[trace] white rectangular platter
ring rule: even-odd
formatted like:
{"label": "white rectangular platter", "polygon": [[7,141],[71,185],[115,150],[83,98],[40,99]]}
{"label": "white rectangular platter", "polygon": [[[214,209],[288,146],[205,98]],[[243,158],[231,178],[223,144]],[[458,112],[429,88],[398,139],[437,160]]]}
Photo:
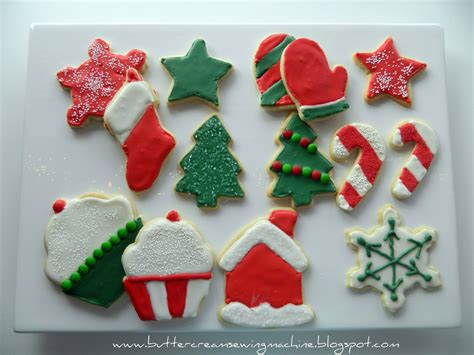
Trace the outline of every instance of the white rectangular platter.
{"label": "white rectangular platter", "polygon": [[[411,150],[399,152],[387,148],[387,158],[374,188],[356,210],[348,214],[339,209],[333,196],[318,196],[313,207],[299,210],[296,238],[310,259],[311,267],[303,273],[305,302],[315,308],[316,320],[294,330],[384,328],[457,327],[461,321],[453,181],[446,96],[443,30],[436,26],[330,25],[38,25],[32,27],[30,39],[22,185],[15,322],[15,330],[25,332],[68,331],[226,331],[243,329],[221,323],[217,317],[217,310],[224,300],[223,273],[216,266],[209,294],[204,300],[197,318],[162,322],[140,322],[126,294],[108,309],[90,305],[65,295],[45,277],[43,270],[45,251],[43,241],[44,228],[52,213],[51,204],[58,197],[71,198],[90,191],[101,191],[111,194],[123,194],[133,200],[145,220],[164,216],[169,209],[179,210],[183,219],[193,221],[219,254],[226,242],[245,225],[257,218],[267,216],[270,209],[281,205],[265,196],[271,179],[264,168],[277,149],[273,140],[288,112],[270,112],[260,108],[252,70],[252,59],[256,46],[266,35],[283,32],[316,40],[324,50],[331,65],[342,64],[348,71],[349,79],[346,97],[351,107],[346,112],[311,125],[317,132],[319,149],[327,156],[330,137],[342,125],[353,122],[364,122],[373,125],[386,139],[397,122],[411,118],[427,120],[439,134],[440,151],[427,176],[411,198],[400,203],[390,193],[391,183]],[[133,48],[145,50],[148,55],[148,67],[143,76],[158,92],[162,102],[158,109],[162,124],[174,134],[177,144],[154,186],[148,192],[137,195],[128,190],[124,176],[124,157],[120,147],[98,121],[74,130],[66,124],[66,110],[70,103],[69,93],[61,88],[54,74],[66,65],[77,66],[87,58],[87,48],[97,36],[106,39],[115,53],[124,53]],[[172,82],[159,63],[160,58],[185,54],[195,38],[205,38],[211,56],[232,62],[234,70],[220,85],[221,117],[233,139],[232,149],[244,169],[240,180],[246,193],[244,200],[224,201],[217,210],[204,211],[197,209],[194,199],[177,195],[173,189],[179,175],[178,162],[192,145],[191,134],[214,110],[199,102],[170,107],[165,102]],[[431,261],[442,274],[443,287],[430,293],[418,287],[408,292],[405,307],[395,315],[385,310],[377,292],[355,292],[345,287],[346,272],[355,262],[355,253],[345,243],[343,230],[356,226],[368,228],[376,224],[377,210],[389,202],[400,211],[406,226],[428,225],[438,230],[438,242],[431,252]],[[368,76],[352,61],[353,52],[374,50],[388,35],[393,36],[400,54],[428,63],[428,69],[413,81],[413,107],[406,108],[389,99],[370,105],[362,99]],[[334,164],[333,176],[338,187],[350,168],[350,164]]]}

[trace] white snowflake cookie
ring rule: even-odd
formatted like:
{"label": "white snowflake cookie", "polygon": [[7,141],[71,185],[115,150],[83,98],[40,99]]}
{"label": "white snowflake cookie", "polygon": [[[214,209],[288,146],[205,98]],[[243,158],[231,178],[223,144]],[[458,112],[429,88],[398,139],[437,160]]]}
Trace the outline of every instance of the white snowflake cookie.
{"label": "white snowflake cookie", "polygon": [[374,228],[368,231],[357,228],[346,231],[346,239],[349,245],[357,251],[357,265],[349,270],[347,274],[347,286],[356,289],[361,289],[369,286],[381,292],[382,301],[389,311],[395,312],[401,308],[405,301],[405,291],[418,283],[424,288],[432,288],[441,286],[441,280],[439,272],[429,263],[428,249],[436,242],[437,235],[434,229],[426,227],[421,227],[411,230],[401,225],[400,215],[392,206],[388,205],[379,210],[378,220],[379,224]]}

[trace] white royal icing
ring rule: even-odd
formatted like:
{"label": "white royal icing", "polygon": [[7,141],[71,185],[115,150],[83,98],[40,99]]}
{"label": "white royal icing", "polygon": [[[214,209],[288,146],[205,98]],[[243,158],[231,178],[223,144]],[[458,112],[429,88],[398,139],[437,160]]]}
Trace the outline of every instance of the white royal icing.
{"label": "white royal icing", "polygon": [[352,211],[353,209],[348,203],[343,195],[339,194],[336,198],[337,203],[340,208],[346,211]]}
{"label": "white royal icing", "polygon": [[295,241],[274,225],[267,220],[261,220],[256,223],[244,232],[245,233],[230,246],[219,261],[219,266],[227,271],[231,271],[252,248],[259,243],[263,243],[269,247],[273,252],[277,254],[299,272],[302,272],[308,265],[307,259]]}
{"label": "white royal icing", "polygon": [[278,308],[274,308],[268,303],[263,303],[256,307],[250,308],[239,302],[231,302],[223,307],[220,311],[221,318],[226,321],[240,326],[259,327],[263,328],[270,327],[279,327],[294,326],[309,322],[314,319],[315,316],[313,310],[309,306],[302,304],[303,305],[286,304],[285,306]]}
{"label": "white royal icing", "polygon": [[347,149],[342,143],[339,137],[336,135],[335,137],[334,135],[333,143],[331,147],[331,153],[334,157],[338,159],[342,159],[347,157],[351,154],[350,153]]}
{"label": "white royal icing", "polygon": [[[383,302],[390,311],[394,312],[401,308],[405,301],[405,291],[418,283],[425,288],[433,288],[441,285],[440,273],[429,263],[428,249],[436,242],[436,231],[430,228],[423,228],[414,232],[402,226],[401,223],[399,213],[391,207],[387,207],[382,211],[383,221],[382,225],[378,225],[375,229],[368,232],[357,230],[349,232],[347,236],[350,243],[358,249],[357,255],[358,265],[348,272],[349,286],[358,289],[370,286],[381,292]],[[390,255],[389,243],[384,239],[390,230],[388,221],[392,217],[395,221],[395,232],[398,237],[394,242],[394,257],[402,257],[400,261],[407,265],[410,265],[410,259],[414,261],[418,270],[424,274],[430,275],[431,279],[429,282],[419,275],[406,276],[408,270],[404,267],[396,264],[396,279],[403,279],[396,290],[397,300],[392,300],[391,293],[383,284],[392,282],[393,272],[392,267],[389,266],[377,273],[380,277],[379,281],[371,276],[362,281],[358,280],[359,275],[364,275],[366,267],[370,266],[370,270],[375,270],[379,267],[387,264],[388,259],[371,250],[370,256],[368,256],[365,247],[358,244],[358,238],[363,238],[368,243],[381,245],[378,249],[386,254]],[[410,239],[419,242],[423,242],[426,235],[430,235],[432,239],[425,243],[418,258],[416,256],[416,249],[403,256],[403,253],[411,248],[415,245]]]}
{"label": "white royal icing", "polygon": [[94,249],[99,248],[103,242],[107,240],[111,234],[116,233],[118,229],[124,227],[126,223],[134,218],[134,213],[129,201],[121,196],[104,199],[95,197],[75,198],[67,201],[64,210],[52,216],[46,228],[45,237],[47,256],[45,267],[45,272],[51,280],[59,284],[78,268],[85,261],[86,257],[91,256]]}
{"label": "white royal icing", "polygon": [[425,176],[427,171],[426,169],[415,155],[412,155],[408,160],[405,166],[413,175],[417,180],[418,181],[419,181]]}
{"label": "white royal icing", "polygon": [[352,126],[354,126],[359,132],[367,141],[375,152],[380,160],[384,161],[386,153],[385,148],[385,144],[383,139],[379,132],[373,127],[369,125],[358,123],[353,123]]}
{"label": "white royal icing", "polygon": [[407,198],[411,196],[412,192],[410,192],[403,182],[399,179],[397,179],[397,180],[393,187],[392,191],[395,196],[396,197],[402,199]]}
{"label": "white royal icing", "polygon": [[180,221],[172,222],[164,218],[158,218],[147,223],[140,231],[135,242],[127,247],[122,257],[122,264],[127,275],[166,275],[184,273],[199,273],[211,271],[213,263],[213,255],[211,249],[200,234],[196,231],[192,225],[184,221]]}
{"label": "white royal icing", "polygon": [[149,281],[151,282],[146,282],[146,286],[152,307],[154,315],[156,320],[169,320],[173,318],[169,312],[167,300],[167,293],[166,289],[165,282],[161,281]]}
{"label": "white royal icing", "polygon": [[419,121],[412,120],[408,122],[415,126],[416,129],[425,142],[432,154],[434,155],[437,153],[439,146],[439,141],[436,133],[431,127],[426,124]]}
{"label": "white royal icing", "polygon": [[104,115],[104,119],[107,125],[112,132],[122,144],[125,142],[128,136],[142,116],[145,111],[155,100],[151,87],[144,81],[136,81],[127,83],[121,88],[108,105]]}
{"label": "white royal icing", "polygon": [[363,173],[359,164],[355,164],[352,170],[347,179],[347,180],[358,193],[361,196],[365,196],[367,192],[371,189],[372,185],[367,179],[364,173]]}
{"label": "white royal icing", "polygon": [[202,300],[208,293],[210,284],[210,280],[198,279],[192,279],[188,281],[185,308],[183,313],[183,317],[194,317],[197,315],[200,304]]}

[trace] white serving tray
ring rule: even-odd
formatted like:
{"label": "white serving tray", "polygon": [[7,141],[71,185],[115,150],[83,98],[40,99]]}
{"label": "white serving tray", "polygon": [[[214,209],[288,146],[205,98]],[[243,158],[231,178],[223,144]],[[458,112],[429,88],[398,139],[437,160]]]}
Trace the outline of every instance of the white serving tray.
{"label": "white serving tray", "polygon": [[[145,221],[163,215],[170,209],[177,209],[184,219],[194,222],[218,252],[235,233],[255,218],[267,216],[270,209],[280,205],[266,197],[266,189],[271,180],[264,168],[277,149],[273,139],[287,113],[267,111],[260,107],[252,70],[252,59],[257,44],[268,34],[282,32],[317,40],[325,51],[331,65],[342,64],[348,70],[349,80],[346,96],[351,108],[343,113],[312,125],[318,135],[318,145],[327,157],[330,136],[342,125],[356,121],[368,123],[376,127],[386,139],[396,123],[407,118],[420,118],[430,122],[439,135],[441,147],[428,175],[411,198],[401,203],[391,196],[390,185],[410,151],[398,152],[388,149],[387,158],[374,188],[356,210],[348,214],[338,208],[333,196],[316,197],[314,207],[299,210],[296,237],[311,261],[311,266],[304,274],[305,302],[315,309],[317,320],[292,330],[384,328],[457,327],[461,322],[453,180],[446,96],[443,30],[437,26],[329,25],[38,25],[32,27],[30,39],[21,204],[15,323],[15,330],[23,332],[74,331],[222,331],[246,329],[223,324],[217,319],[217,309],[224,302],[223,274],[216,266],[209,294],[203,303],[197,318],[164,322],[140,322],[127,296],[123,296],[107,310],[64,295],[43,273],[44,257],[43,230],[52,212],[50,205],[58,197],[71,198],[88,191],[101,191],[111,194],[123,194],[134,200]],[[67,65],[77,66],[87,58],[87,48],[96,36],[108,40],[114,52],[124,53],[135,47],[148,52],[148,68],[143,75],[157,90],[162,102],[158,111],[164,126],[176,136],[177,144],[156,183],[148,192],[137,195],[127,189],[124,174],[124,157],[120,147],[97,121],[80,129],[71,129],[66,122],[66,109],[71,104],[69,92],[61,89],[54,74]],[[179,176],[177,164],[192,145],[191,134],[214,110],[200,103],[168,107],[165,100],[172,82],[159,63],[161,57],[184,55],[198,36],[206,40],[210,55],[231,62],[235,69],[220,84],[221,117],[233,138],[233,150],[245,170],[240,180],[247,194],[243,200],[224,201],[216,211],[203,211],[196,208],[194,199],[180,196],[172,190]],[[442,274],[443,287],[430,293],[418,287],[408,292],[405,307],[394,315],[384,309],[377,292],[355,292],[345,287],[346,271],[355,263],[355,253],[344,242],[344,230],[353,226],[370,227],[376,223],[377,210],[389,202],[400,211],[407,226],[414,227],[424,224],[436,228],[439,233],[438,243],[431,253],[431,261]],[[413,81],[413,107],[406,108],[388,99],[369,106],[363,99],[368,77],[352,60],[353,52],[374,50],[390,34],[401,54],[428,63],[428,69]],[[338,187],[353,162],[345,165],[335,163],[334,177]]]}

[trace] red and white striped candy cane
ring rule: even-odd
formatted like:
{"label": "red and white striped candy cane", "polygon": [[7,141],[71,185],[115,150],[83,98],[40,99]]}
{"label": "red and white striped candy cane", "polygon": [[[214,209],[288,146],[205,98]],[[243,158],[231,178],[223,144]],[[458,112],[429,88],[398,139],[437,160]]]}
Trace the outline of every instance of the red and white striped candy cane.
{"label": "red and white striped candy cane", "polygon": [[404,199],[410,197],[415,189],[427,173],[432,161],[438,150],[439,144],[438,138],[434,130],[427,124],[414,120],[410,120],[398,124],[395,129],[390,138],[390,143],[392,147],[397,148],[403,147],[407,143],[414,142],[415,146],[408,161],[404,165],[400,174],[392,186],[392,194],[399,199]]}
{"label": "red and white striped candy cane", "polygon": [[342,185],[336,197],[336,201],[339,207],[346,211],[350,211],[358,205],[363,198],[372,187],[376,179],[386,155],[384,140],[377,130],[370,125],[358,123],[353,123],[341,127],[334,135],[331,142],[330,153],[333,159],[337,161],[344,161],[349,157],[353,149],[359,149],[359,154],[347,178]]}

